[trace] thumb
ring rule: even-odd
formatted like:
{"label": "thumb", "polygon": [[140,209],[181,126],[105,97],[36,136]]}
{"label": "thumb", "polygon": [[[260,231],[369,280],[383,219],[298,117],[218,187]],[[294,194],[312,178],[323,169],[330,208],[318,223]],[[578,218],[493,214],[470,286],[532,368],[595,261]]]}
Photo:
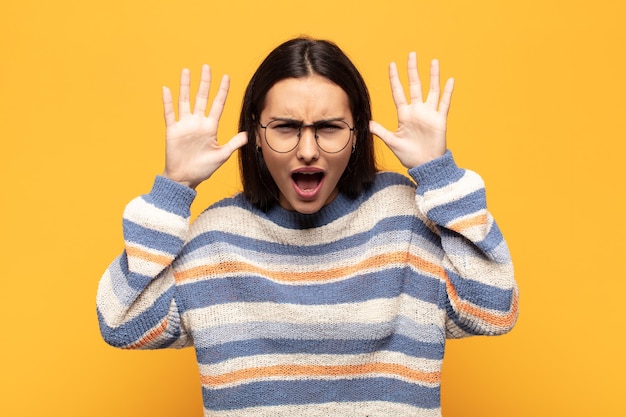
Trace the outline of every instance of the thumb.
{"label": "thumb", "polygon": [[227,143],[222,146],[227,151],[229,155],[236,151],[236,150],[244,145],[248,142],[247,133],[245,132],[240,132],[230,139]]}
{"label": "thumb", "polygon": [[373,120],[369,122],[369,129],[372,133],[380,138],[384,142],[389,146],[394,139],[393,133],[386,129],[381,124]]}

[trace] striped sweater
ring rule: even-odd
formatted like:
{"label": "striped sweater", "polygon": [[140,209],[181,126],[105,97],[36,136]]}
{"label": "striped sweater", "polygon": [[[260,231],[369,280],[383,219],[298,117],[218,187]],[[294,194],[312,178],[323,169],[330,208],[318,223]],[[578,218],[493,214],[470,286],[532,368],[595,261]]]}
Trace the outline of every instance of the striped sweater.
{"label": "striped sweater", "polygon": [[373,185],[354,200],[341,194],[316,214],[304,215],[277,206],[262,213],[239,194],[212,205],[189,226],[190,210],[195,191],[158,176],[150,193],[130,202],[123,215],[125,250],[109,267],[98,284],[97,309],[102,336],[109,344],[128,350],[194,346],[200,373],[205,416],[440,416],[440,379],[446,337],[501,334],[510,330],[516,321],[518,295],[508,248],[486,205],[483,181],[476,173],[458,168],[449,152],[441,158],[408,171],[416,183],[397,173],[379,173]]}

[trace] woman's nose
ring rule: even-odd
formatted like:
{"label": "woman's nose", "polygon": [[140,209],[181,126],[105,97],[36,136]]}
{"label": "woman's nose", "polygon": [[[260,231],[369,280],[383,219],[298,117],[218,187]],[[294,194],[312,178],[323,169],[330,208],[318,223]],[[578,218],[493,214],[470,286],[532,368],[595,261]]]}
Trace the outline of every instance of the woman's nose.
{"label": "woman's nose", "polygon": [[297,149],[297,158],[307,161],[319,159],[319,148],[315,136],[316,132],[314,126],[302,126],[300,133],[300,138]]}

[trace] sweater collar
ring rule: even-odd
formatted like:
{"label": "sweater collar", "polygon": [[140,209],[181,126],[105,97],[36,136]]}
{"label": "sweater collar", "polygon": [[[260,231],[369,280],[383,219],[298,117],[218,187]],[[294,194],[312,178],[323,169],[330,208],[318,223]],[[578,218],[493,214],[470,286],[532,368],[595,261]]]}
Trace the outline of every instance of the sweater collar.
{"label": "sweater collar", "polygon": [[315,213],[309,214],[304,214],[287,210],[277,204],[272,207],[265,215],[271,221],[282,227],[293,229],[307,229],[319,227],[326,225],[345,215],[354,210],[354,205],[359,203],[355,200],[351,199],[342,193],[339,193],[335,199]]}

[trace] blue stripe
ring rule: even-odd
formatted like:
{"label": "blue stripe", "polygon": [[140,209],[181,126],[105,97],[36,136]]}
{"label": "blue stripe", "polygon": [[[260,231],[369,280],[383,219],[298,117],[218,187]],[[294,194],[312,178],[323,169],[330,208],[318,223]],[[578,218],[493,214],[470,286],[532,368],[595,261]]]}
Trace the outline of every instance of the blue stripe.
{"label": "blue stripe", "polygon": [[[140,276],[141,278],[137,280],[133,279],[128,269],[128,264],[126,254],[122,253],[109,267],[108,272],[110,276],[112,290],[120,303],[128,308],[132,304],[139,294],[139,293],[147,284],[150,280],[150,277]],[[134,285],[129,281],[133,281]]]}
{"label": "blue stripe", "polygon": [[203,386],[203,397],[205,409],[214,410],[232,410],[253,407],[315,404],[333,402],[356,402],[379,401],[405,404],[426,409],[434,409],[440,406],[440,392],[439,387],[428,387],[384,377],[370,378],[339,379],[337,380],[314,380],[316,379],[285,381],[261,381],[229,388],[219,389],[209,389]]}
{"label": "blue stripe", "polygon": [[472,257],[484,259],[501,264],[511,262],[510,255],[502,234],[496,224],[492,222],[492,226],[484,239],[476,242],[470,241],[463,235],[455,231],[447,229],[441,229],[442,243],[448,255],[455,256],[461,256],[468,259]]}
{"label": "blue stripe", "polygon": [[513,297],[513,293],[511,289],[503,289],[472,280],[465,279],[451,270],[446,270],[452,284],[455,288],[457,293],[461,299],[468,301],[482,308],[494,310],[505,313],[510,310],[511,302]]}
{"label": "blue stripe", "polygon": [[487,335],[486,329],[482,328],[476,323],[471,323],[466,320],[462,320],[458,314],[457,314],[449,303],[446,307],[447,316],[451,320],[460,328],[465,332],[471,335]]}
{"label": "blue stripe", "polygon": [[189,310],[234,302],[268,302],[307,305],[327,305],[362,302],[374,299],[387,299],[406,294],[423,301],[437,304],[439,280],[413,271],[408,265],[402,268],[386,268],[366,274],[362,274],[352,278],[324,284],[293,285],[277,283],[263,277],[249,275],[196,281],[178,285],[178,289],[185,302],[185,310]]}
{"label": "blue stripe", "polygon": [[503,333],[508,329],[502,329],[495,327],[491,329],[482,323],[479,323],[477,318],[469,318],[466,316],[460,316],[453,308],[449,302],[447,302],[446,309],[446,313],[449,319],[453,321],[461,330],[471,335],[498,335]]}
{"label": "blue stripe", "polygon": [[381,339],[354,340],[346,339],[310,340],[282,338],[278,339],[260,338],[225,343],[220,345],[209,347],[200,347],[196,349],[197,359],[200,364],[215,364],[229,359],[259,355],[282,354],[297,354],[301,353],[313,355],[333,354],[338,355],[352,355],[372,353],[383,351],[398,352],[413,357],[434,360],[443,360],[444,352],[444,342],[438,343],[430,343],[415,339],[399,334],[393,334]]}
{"label": "blue stripe", "polygon": [[433,220],[437,225],[445,225],[461,216],[476,212],[486,208],[486,198],[485,189],[483,188],[466,195],[458,199],[442,205],[437,206],[428,211],[427,215],[429,219]]}
{"label": "blue stripe", "polygon": [[490,253],[503,242],[504,238],[499,228],[494,221],[486,237],[482,241],[475,243],[479,248],[486,253]]}
{"label": "blue stripe", "polygon": [[429,191],[447,186],[452,183],[457,182],[465,175],[465,170],[458,168],[449,149],[443,156],[414,168],[409,169],[408,173],[418,184],[417,193],[421,195]]}
{"label": "blue stripe", "polygon": [[208,208],[238,207],[251,212],[256,216],[267,219],[280,226],[289,229],[300,230],[325,226],[349,213],[352,213],[365,202],[379,192],[384,192],[387,187],[400,186],[406,187],[406,193],[411,196],[415,196],[415,184],[405,176],[392,172],[378,173],[373,184],[366,192],[360,194],[357,198],[353,199],[341,193],[333,200],[333,204],[322,207],[318,212],[311,214],[303,214],[286,210],[276,204],[265,213],[251,206],[241,194],[228,198],[216,203]]}
{"label": "blue stripe", "polygon": [[[109,327],[104,320],[98,309],[98,317],[101,333],[104,340],[109,344],[116,347],[122,347],[140,340],[146,332],[155,327],[169,312],[174,288],[172,287],[161,296],[157,298],[152,306],[138,316],[130,320],[123,323],[117,327]],[[169,338],[167,338],[156,348],[163,348],[168,346],[176,340],[180,334],[179,323],[175,323],[170,320],[168,324]]]}
{"label": "blue stripe", "polygon": [[[119,258],[118,269],[115,270],[111,269],[109,273],[121,273],[123,276],[116,276],[116,282],[123,281],[127,287],[136,293],[145,289],[148,284],[154,279],[154,277],[133,272],[130,271],[128,263],[128,257],[125,251]],[[126,294],[126,296],[120,299],[120,301],[124,300],[124,304],[135,300],[129,300],[129,297],[132,297],[132,294]],[[119,294],[117,290],[115,294]]]}
{"label": "blue stripe", "polygon": [[175,255],[180,252],[184,242],[179,237],[144,227],[124,218],[123,222],[124,238],[126,242],[137,243],[150,248]]}
{"label": "blue stripe", "polygon": [[[332,253],[333,262],[338,262],[349,260],[351,264],[356,259],[362,258],[369,248],[378,248],[387,246],[393,243],[394,247],[387,250],[392,251],[398,251],[407,252],[409,245],[420,248],[438,258],[443,256],[439,237],[429,231],[429,240],[425,239],[420,236],[406,232],[396,232],[392,231],[373,235],[371,240],[367,242],[367,246],[358,246],[342,248]],[[276,265],[283,266],[293,264],[293,256],[287,251],[283,253],[273,253],[269,256],[258,251],[258,247],[245,248],[233,245],[226,241],[208,242],[203,246],[196,246],[193,251],[184,251],[184,261],[194,264],[202,264],[205,257],[213,257],[218,253],[231,254],[239,259],[245,259],[252,263],[266,265],[270,270]],[[298,265],[302,266],[309,265],[328,265],[327,254],[298,257]]]}
{"label": "blue stripe", "polygon": [[[192,332],[196,348],[206,348],[221,345],[232,342],[257,339],[276,340],[288,339],[307,340],[383,340],[395,333],[424,343],[444,345],[445,341],[445,335],[441,327],[431,324],[419,324],[408,318],[400,315],[389,321],[377,323],[313,323],[309,324],[277,322],[253,322],[217,325]],[[436,317],[436,321],[443,321],[443,312],[441,318]]]}
{"label": "blue stripe", "polygon": [[349,236],[334,242],[315,245],[292,245],[287,251],[285,244],[255,239],[218,231],[212,231],[198,235],[185,245],[185,252],[188,253],[201,248],[213,242],[225,242],[233,246],[257,252],[262,249],[263,254],[274,254],[294,256],[321,256],[365,245],[372,241],[372,237],[383,233],[398,232],[398,241],[409,241],[411,237],[411,232],[428,240],[431,244],[439,246],[440,242],[439,237],[418,219],[411,216],[396,216],[383,219],[377,223],[369,230]]}
{"label": "blue stripe", "polygon": [[153,205],[158,208],[177,215],[184,218],[190,218],[190,207],[196,195],[195,191],[187,187],[162,176],[157,176],[155,180],[150,194],[143,195],[142,198],[148,203]]}
{"label": "blue stripe", "polygon": [[[504,242],[504,238],[497,224],[493,222],[486,236],[481,240],[474,242],[462,242],[450,244],[456,239],[468,240],[462,234],[453,230],[442,228],[440,232],[443,238],[442,243],[446,249],[446,252],[452,255],[458,255],[482,257],[486,256],[489,260],[501,263],[510,262],[510,257],[507,249],[503,256],[494,251]],[[470,253],[472,249],[477,249],[474,253]]]}
{"label": "blue stripe", "polygon": [[414,190],[416,187],[415,183],[405,176],[391,171],[386,171],[384,172],[379,172],[373,185],[373,192],[369,192],[369,194],[374,194],[390,186],[403,185],[411,188]]}
{"label": "blue stripe", "polygon": [[503,237],[501,241],[497,246],[489,250],[489,257],[495,262],[499,264],[508,264],[512,263],[510,253],[506,242]]}

